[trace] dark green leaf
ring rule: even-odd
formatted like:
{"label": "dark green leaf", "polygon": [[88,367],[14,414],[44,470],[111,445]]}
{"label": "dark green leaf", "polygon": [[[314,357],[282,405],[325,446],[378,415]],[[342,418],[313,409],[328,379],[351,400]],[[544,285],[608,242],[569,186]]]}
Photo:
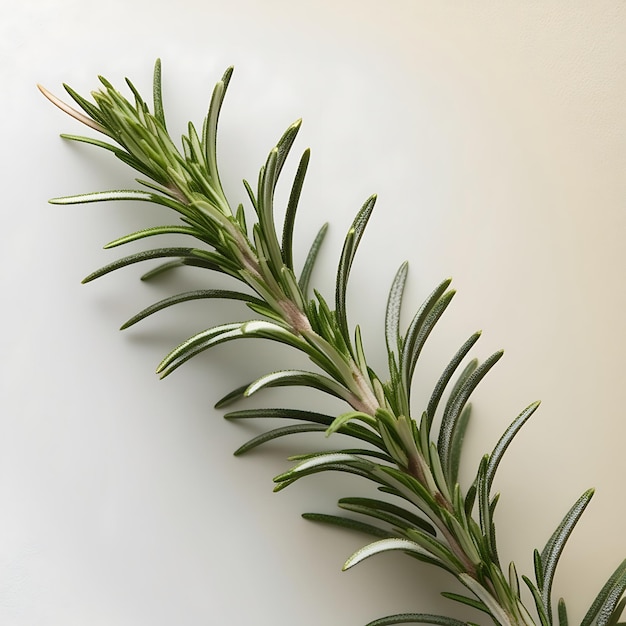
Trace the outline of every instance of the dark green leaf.
{"label": "dark green leaf", "polygon": [[594,600],[590,608],[581,622],[581,626],[592,626],[593,623],[600,614],[604,615],[608,612],[610,614],[626,588],[626,559],[621,562],[602,588]]}
{"label": "dark green leaf", "polygon": [[276,145],[277,151],[276,173],[273,180],[276,181],[280,175],[284,164],[302,124],[302,120],[298,120],[290,125]]}
{"label": "dark green leaf", "polygon": [[421,613],[403,613],[380,618],[368,623],[366,626],[391,626],[399,624],[433,624],[437,626],[469,626],[466,622],[443,616]]}
{"label": "dark green leaf", "polygon": [[250,295],[228,290],[196,290],[175,295],[164,299],[146,308],[131,318],[121,326],[120,330],[125,329],[153,314],[170,306],[184,302],[201,299],[228,299],[249,302],[262,302]]}
{"label": "dark green leaf", "polygon": [[341,516],[317,513],[305,513],[301,516],[307,520],[318,522],[341,527],[360,532],[380,538],[389,538],[395,535],[390,532],[373,525]]}
{"label": "dark green leaf", "polygon": [[501,357],[504,352],[500,351],[493,354],[482,363],[465,382],[454,399],[446,409],[443,416],[438,439],[438,448],[443,468],[448,477],[450,474],[450,460],[451,446],[458,420],[461,413],[472,392],[490,369],[494,366]]}
{"label": "dark green leaf", "polygon": [[559,626],[568,626],[569,621],[568,619],[566,605],[564,599],[560,597],[558,604],[558,612]]}
{"label": "dark green leaf", "polygon": [[218,409],[228,405],[236,401],[245,397],[245,390],[249,387],[250,383],[239,387],[228,393],[215,403],[214,408]]}
{"label": "dark green leaf", "polygon": [[[312,423],[330,425],[334,419],[334,416],[308,411],[294,409],[272,408],[261,408],[259,409],[251,409],[231,412],[224,415],[224,419],[240,419],[263,418],[272,418],[293,419],[307,421]],[[249,385],[240,388],[242,393]]]}
{"label": "dark green leaf", "polygon": [[459,417],[456,428],[454,429],[450,448],[450,472],[449,482],[452,487],[458,482],[458,476],[460,465],[460,461],[464,438],[469,423],[471,412],[471,404],[468,403],[464,408]]}
{"label": "dark green leaf", "polygon": [[469,351],[480,337],[481,333],[479,330],[471,336],[460,348],[446,367],[435,386],[434,390],[429,401],[427,409],[427,427],[429,431],[440,401],[446,387],[462,361]]}
{"label": "dark green leaf", "polygon": [[299,282],[300,289],[305,298],[307,298],[309,284],[313,268],[328,228],[328,223],[324,223],[318,232],[311,246],[306,259],[298,282]]}
{"label": "dark green leaf", "polygon": [[419,309],[413,318],[405,336],[402,359],[401,360],[401,370],[405,388],[409,390],[411,379],[411,365],[416,362],[418,356],[414,354],[416,346],[417,337],[429,314],[433,308],[443,295],[452,280],[446,279],[433,291]]}
{"label": "dark green leaf", "polygon": [[241,455],[260,445],[273,440],[277,438],[293,434],[298,434],[306,432],[324,432],[325,428],[323,425],[309,424],[296,424],[274,429],[253,438],[237,449],[233,454],[237,456]]}
{"label": "dark green leaf", "polygon": [[548,541],[541,554],[541,560],[543,568],[543,588],[540,589],[544,605],[551,622],[551,592],[553,579],[558,561],[565,545],[576,524],[593,496],[594,490],[590,488],[580,497],[568,512],[553,534]]}
{"label": "dark green leaf", "polygon": [[469,606],[476,609],[491,615],[485,604],[478,600],[462,595],[450,592],[443,592],[440,594],[444,597]]}
{"label": "dark green leaf", "polygon": [[339,330],[348,348],[350,348],[351,344],[350,332],[348,326],[346,308],[346,299],[347,285],[352,264],[359,244],[365,228],[373,210],[376,200],[376,196],[371,196],[365,203],[358,213],[349,230],[344,243],[337,273],[335,296],[336,312],[336,317]]}
{"label": "dark green leaf", "polygon": [[534,402],[521,412],[518,416],[507,429],[498,442],[490,456],[487,468],[486,477],[488,488],[490,489],[497,469],[502,458],[506,450],[513,439],[518,432],[539,406],[541,402]]}
{"label": "dark green leaf", "polygon": [[[432,525],[425,520],[411,514],[400,507],[381,501],[365,498],[342,498],[337,502],[340,508],[379,519],[404,530],[409,529],[419,529],[428,533],[434,537],[436,532]],[[412,517],[410,521],[406,518],[408,516]]]}
{"label": "dark green leaf", "polygon": [[283,261],[286,266],[294,271],[293,262],[293,234],[297,209],[310,157],[310,150],[307,149],[302,156],[294,180],[286,210],[283,228],[282,239],[282,251]]}
{"label": "dark green leaf", "polygon": [[162,248],[136,253],[122,258],[95,271],[82,280],[83,284],[91,281],[123,267],[136,263],[159,258],[168,257],[186,257],[192,254],[193,248],[188,248],[179,247],[175,248]]}

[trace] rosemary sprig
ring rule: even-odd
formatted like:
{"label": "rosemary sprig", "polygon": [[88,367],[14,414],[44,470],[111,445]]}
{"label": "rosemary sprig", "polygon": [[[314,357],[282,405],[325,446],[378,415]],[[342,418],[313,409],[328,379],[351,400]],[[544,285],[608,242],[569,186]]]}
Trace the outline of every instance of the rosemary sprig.
{"label": "rosemary sprig", "polygon": [[[261,167],[256,187],[243,181],[255,219],[250,226],[243,205],[232,208],[220,181],[216,150],[219,113],[232,75],[230,67],[216,85],[200,132],[190,123],[178,149],[167,129],[161,94],[161,64],[157,60],[154,73],[153,102],[151,108],[129,80],[130,100],[104,79],[90,102],[65,85],[79,112],[42,88],[43,94],[72,117],[105,136],[106,140],[74,135],[62,136],[106,149],[139,173],[141,189],[107,191],[53,199],[54,205],[119,200],[139,200],[163,205],[178,213],[180,223],[146,228],[107,244],[109,248],[165,234],[190,236],[190,246],[156,248],[121,258],[85,277],[84,283],[133,263],[160,258],[170,259],[144,275],[144,280],[183,264],[227,274],[239,284],[238,290],[202,289],[174,295],[139,312],[121,327],[126,328],[162,309],[188,300],[223,298],[241,301],[255,314],[249,321],[224,324],[198,332],[167,354],[156,370],[165,377],[192,357],[220,343],[243,338],[262,338],[288,345],[310,357],[313,369],[273,371],[225,395],[215,406],[222,407],[266,388],[295,385],[312,387],[346,401],[346,411],[336,416],[287,408],[239,410],[225,414],[228,419],[281,418],[288,423],[254,438],[236,451],[238,455],[275,438],[303,432],[340,433],[356,440],[356,447],[295,457],[292,468],[275,478],[277,492],[306,476],[327,471],[349,472],[368,480],[391,498],[342,498],[338,507],[363,518],[305,513],[304,518],[368,533],[376,538],[346,560],[345,570],[377,553],[397,550],[445,570],[465,586],[466,595],[443,591],[445,597],[483,612],[501,626],[568,626],[565,600],[552,601],[552,583],[562,550],[594,493],[588,489],[569,510],[542,550],[534,550],[534,575],[522,577],[534,602],[534,611],[525,605],[515,563],[501,566],[494,521],[499,495],[491,492],[495,473],[509,444],[540,404],[532,402],[510,425],[491,452],[482,458],[471,486],[464,492],[457,477],[471,406],[470,395],[503,354],[499,351],[482,362],[466,360],[480,333],[473,334],[452,357],[425,405],[415,407],[410,394],[416,364],[424,345],[454,296],[448,279],[438,285],[402,331],[401,308],[408,264],[401,265],[389,291],[385,321],[388,370],[383,379],[369,366],[358,326],[351,328],[346,307],[346,293],[352,264],[377,198],[373,195],[364,202],[345,238],[337,273],[333,309],[319,292],[308,293],[311,273],[326,231],[325,224],[314,239],[303,268],[298,271],[293,263],[293,232],[298,204],[309,160],[308,149],[301,156],[285,212],[282,234],[276,230],[274,196],[280,175],[301,126],[298,120],[286,130]],[[595,599],[580,626],[616,626],[626,603],[626,560],[619,565]],[[422,623],[456,626],[463,623],[449,617],[419,613],[404,613],[374,620],[369,626]],[[436,415],[441,417],[438,433],[431,432]]]}

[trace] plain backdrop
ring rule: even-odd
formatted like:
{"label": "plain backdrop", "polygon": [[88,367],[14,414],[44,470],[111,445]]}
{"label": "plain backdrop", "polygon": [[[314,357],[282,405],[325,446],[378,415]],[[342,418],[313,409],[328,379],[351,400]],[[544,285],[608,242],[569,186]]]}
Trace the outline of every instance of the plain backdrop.
{"label": "plain backdrop", "polygon": [[[451,275],[458,293],[423,355],[415,383],[416,413],[450,355],[473,331],[484,329],[475,353],[481,359],[503,346],[505,357],[477,390],[463,469],[465,485],[510,421],[536,398],[544,405],[515,441],[499,471],[496,488],[502,495],[496,520],[502,561],[516,560],[519,572],[532,572],[532,550],[544,543],[574,500],[591,485],[597,494],[567,546],[554,592],[567,598],[573,622],[581,618],[598,589],[626,552],[624,480],[626,200],[626,4],[622,1],[431,1],[143,0],[24,0],[0,6],[1,345],[0,474],[0,623],[4,626],[332,625],[358,626],[385,614],[406,611],[440,612],[481,620],[438,596],[440,590],[456,588],[444,576],[398,554],[372,559],[345,574],[341,564],[366,538],[303,521],[302,511],[334,512],[337,497],[372,494],[368,486],[350,478],[318,477],[273,495],[271,478],[288,466],[287,455],[341,443],[311,435],[272,443],[245,458],[231,453],[256,432],[253,426],[226,422],[212,404],[225,393],[263,373],[301,363],[287,351],[253,342],[218,347],[162,381],[152,372],[166,351],[196,331],[246,315],[235,305],[189,303],[120,334],[116,328],[145,305],[175,292],[217,283],[192,270],[147,285],[138,280],[144,268],[134,267],[81,287],[81,278],[119,255],[101,246],[121,234],[173,219],[147,205],[50,206],[48,197],[134,186],[132,173],[95,148],[62,142],[58,133],[83,130],[39,95],[36,82],[61,95],[63,81],[87,95],[101,73],[122,88],[125,75],[149,94],[154,59],[162,58],[168,126],[182,134],[188,119],[201,122],[214,84],[230,64],[236,68],[223,111],[219,149],[224,182],[234,203],[246,200],[241,179],[254,180],[271,147],[292,120],[305,118],[295,149],[313,148],[311,166],[297,223],[297,263],[323,221],[332,223],[314,283],[329,296],[342,241],[355,212],[372,192],[379,202],[356,261],[349,293],[350,323],[360,322],[373,367],[384,371],[383,317],[386,292],[399,263],[410,260],[407,317],[440,280]],[[337,409],[319,394],[289,391],[261,394],[247,405]]]}

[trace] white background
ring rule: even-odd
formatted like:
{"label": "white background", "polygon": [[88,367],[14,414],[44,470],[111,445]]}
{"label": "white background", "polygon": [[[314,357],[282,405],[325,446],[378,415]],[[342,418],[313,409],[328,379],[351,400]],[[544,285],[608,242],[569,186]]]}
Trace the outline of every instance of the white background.
{"label": "white background", "polygon": [[[301,511],[334,511],[338,496],[372,493],[356,480],[319,477],[273,495],[271,478],[288,466],[286,456],[321,445],[315,434],[274,443],[242,459],[231,454],[253,431],[253,427],[225,422],[212,405],[222,394],[262,373],[295,363],[287,351],[254,344],[220,346],[161,383],[152,371],[166,351],[196,331],[244,314],[236,306],[189,304],[161,314],[122,334],[114,330],[136,311],[165,295],[206,284],[206,276],[193,271],[151,284],[139,283],[139,266],[81,287],[81,278],[117,256],[100,246],[125,232],[171,220],[151,207],[126,205],[50,206],[48,197],[132,186],[132,175],[104,153],[58,140],[58,133],[83,131],[38,95],[37,81],[61,95],[63,81],[88,94],[100,73],[120,85],[126,75],[148,94],[154,58],[162,57],[170,129],[201,119],[213,85],[228,65],[237,66],[223,112],[220,140],[222,174],[235,203],[244,199],[241,178],[253,180],[268,151],[293,119],[305,118],[297,149],[312,146],[313,159],[297,225],[298,261],[317,228],[328,219],[331,229],[315,282],[329,297],[343,234],[363,201],[377,191],[378,205],[354,267],[350,296],[350,321],[362,323],[372,364],[384,370],[382,333],[385,293],[398,264],[411,261],[407,316],[442,278],[452,276],[459,293],[424,354],[415,393],[418,405],[455,349],[477,328],[485,330],[475,354],[483,358],[502,346],[507,354],[477,391],[465,462],[466,481],[516,413],[537,398],[544,404],[513,445],[496,481],[502,495],[497,520],[503,562],[514,558],[520,571],[530,574],[532,549],[541,547],[572,502],[590,485],[597,493],[566,550],[554,590],[568,599],[572,621],[580,620],[601,584],[626,553],[624,484],[625,309],[626,5],[621,1],[578,2],[266,1],[21,0],[0,7],[0,104],[2,337],[0,439],[0,623],[4,626],[152,626],[226,624],[358,626],[385,614],[404,611],[442,612],[480,620],[437,596],[448,580],[401,555],[380,556],[342,575],[341,563],[365,538],[302,521]],[[318,410],[334,406],[316,394],[276,392],[252,400],[247,406],[298,405]]]}

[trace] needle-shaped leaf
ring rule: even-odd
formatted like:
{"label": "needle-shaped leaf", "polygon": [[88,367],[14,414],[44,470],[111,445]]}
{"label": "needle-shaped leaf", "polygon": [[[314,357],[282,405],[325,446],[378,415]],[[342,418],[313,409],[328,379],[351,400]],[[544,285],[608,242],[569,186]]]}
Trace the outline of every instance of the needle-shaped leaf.
{"label": "needle-shaped leaf", "polygon": [[286,159],[297,136],[302,124],[302,120],[299,119],[289,126],[276,145],[277,153],[276,174],[274,178],[274,184],[279,177]]}
{"label": "needle-shaped leaf", "polygon": [[241,455],[263,444],[278,438],[294,434],[298,434],[308,432],[324,432],[325,426],[314,424],[295,424],[293,425],[276,428],[261,434],[251,439],[237,449],[234,453],[235,457]]}
{"label": "needle-shaped leaf", "polygon": [[420,346],[416,345],[417,339],[424,324],[430,312],[446,291],[451,281],[449,278],[440,283],[437,287],[427,298],[415,314],[407,331],[403,344],[403,353],[401,361],[401,369],[404,385],[408,391],[410,386],[412,371],[411,367],[416,362],[418,354],[415,354],[416,350],[419,352]]}
{"label": "needle-shaped leaf", "polygon": [[458,476],[459,472],[461,455],[463,448],[463,444],[468,425],[470,420],[471,412],[471,404],[468,403],[464,408],[459,417],[456,427],[453,432],[450,448],[450,474],[449,481],[452,486],[458,482]]}
{"label": "needle-shaped leaf", "polygon": [[402,538],[388,538],[369,544],[358,550],[346,561],[343,567],[344,571],[349,569],[366,559],[377,554],[393,551],[402,551],[416,556],[421,559],[425,559],[429,562],[434,562],[447,569],[447,567],[437,557],[414,541]]}
{"label": "needle-shaped leaf", "polygon": [[208,113],[204,124],[202,141],[205,152],[205,157],[213,183],[221,190],[221,185],[217,165],[217,130],[220,112],[227,89],[234,69],[230,66],[225,72],[222,78],[216,85],[213,91]]}
{"label": "needle-shaped leaf", "polygon": [[502,626],[512,626],[511,620],[496,598],[475,579],[465,573],[461,573],[458,577],[463,584],[486,606],[493,617]]}
{"label": "needle-shaped leaf", "polygon": [[165,130],[166,128],[166,124],[162,96],[162,81],[161,60],[157,59],[155,63],[153,77],[153,100],[154,116],[162,125]]}
{"label": "needle-shaped leaf", "polygon": [[301,291],[306,299],[308,297],[308,289],[311,276],[315,263],[328,228],[328,224],[326,223],[321,227],[316,236],[307,255],[298,283]]}
{"label": "needle-shaped leaf", "polygon": [[566,604],[563,598],[560,598],[558,604],[558,614],[559,626],[568,626],[569,622],[567,614]]}
{"label": "needle-shaped leaf", "polygon": [[426,413],[428,419],[421,428],[425,427],[428,433],[433,420],[443,393],[460,364],[470,350],[480,337],[481,333],[480,330],[471,336],[459,349],[444,370],[436,384],[429,401]]}
{"label": "needle-shaped leaf", "polygon": [[385,334],[387,350],[390,355],[394,353],[400,353],[401,349],[400,322],[400,317],[402,301],[408,272],[408,263],[404,262],[398,270],[395,276],[388,296],[385,319]]}
{"label": "needle-shaped leaf", "polygon": [[608,611],[609,615],[626,589],[626,559],[620,563],[599,592],[582,621],[580,626],[592,626],[594,620],[598,621],[598,617],[601,612],[604,616]]}
{"label": "needle-shaped leaf", "polygon": [[393,533],[373,525],[341,516],[318,513],[305,513],[301,516],[307,520],[322,523],[360,532],[380,538],[385,538],[394,537]]}
{"label": "needle-shaped leaf", "polygon": [[[231,412],[224,415],[224,419],[248,419],[269,418],[292,419],[311,422],[317,424],[330,425],[335,418],[334,416],[315,412],[295,409],[277,408],[261,408],[257,409],[250,409]],[[241,388],[244,390],[250,385],[247,385]]]}
{"label": "needle-shaped leaf", "polygon": [[219,344],[242,336],[241,323],[230,323],[211,328],[196,334],[186,340],[171,351],[161,362],[156,369],[157,373],[167,376],[181,365],[192,357],[209,348]]}
{"label": "needle-shaped leaf", "polygon": [[540,620],[541,626],[551,626],[552,622],[547,611],[540,592],[537,587],[527,576],[523,575],[522,578],[531,592],[534,600],[538,615]]}
{"label": "needle-shaped leaf", "polygon": [[522,411],[507,429],[498,442],[490,456],[486,471],[486,480],[488,489],[490,489],[497,469],[507,448],[515,436],[540,405],[540,402],[534,402]]}
{"label": "needle-shaped leaf", "polygon": [[180,234],[189,235],[197,237],[198,231],[192,227],[177,225],[168,225],[143,229],[116,239],[104,245],[104,249],[109,249],[148,237],[161,235],[174,234]]}
{"label": "needle-shaped leaf", "polygon": [[400,624],[432,624],[438,626],[468,626],[468,623],[456,619],[438,615],[421,613],[404,613],[387,616],[370,622],[365,626],[394,626]]}
{"label": "needle-shaped leaf", "polygon": [[376,518],[403,529],[412,528],[417,528],[428,533],[433,536],[436,536],[436,532],[433,526],[424,519],[419,517],[413,513],[391,503],[375,499],[369,498],[350,497],[340,499],[338,502],[339,507],[353,512]]}
{"label": "needle-shaped leaf", "polygon": [[284,264],[293,271],[293,234],[297,209],[308,165],[310,157],[310,151],[307,149],[302,156],[295,176],[287,206],[284,220],[282,236],[282,254]]}
{"label": "needle-shaped leaf", "polygon": [[111,190],[54,198],[49,200],[50,204],[63,205],[84,204],[89,203],[111,201],[140,201],[156,203],[178,211],[185,208],[178,202],[165,196],[141,190]]}
{"label": "needle-shaped leaf", "polygon": [[348,281],[351,268],[359,243],[372,212],[376,201],[376,196],[371,196],[365,203],[358,213],[349,230],[345,240],[341,255],[337,274],[335,295],[336,313],[336,317],[339,330],[347,346],[351,347],[351,339],[347,321],[346,302],[346,294]]}
{"label": "needle-shaped leaf", "polygon": [[558,562],[564,547],[576,524],[593,496],[594,490],[589,489],[578,499],[565,516],[546,544],[541,554],[541,560],[543,567],[543,585],[540,589],[543,603],[546,608],[546,613],[552,623],[551,602],[551,595],[552,583]]}
{"label": "needle-shaped leaf", "polygon": [[[336,418],[332,416],[304,410],[277,408],[271,409],[251,409],[238,411],[227,413],[224,417],[227,419],[249,419],[268,418],[291,419],[303,421],[307,421],[313,424],[317,424],[329,426]],[[385,450],[384,446],[379,435],[370,429],[359,424],[352,423],[342,424],[338,432],[352,437],[368,443],[380,449]],[[240,396],[243,397],[243,393],[249,385],[241,388]],[[325,427],[320,430],[326,430]]]}
{"label": "needle-shaped leaf", "polygon": [[315,455],[299,463],[287,471],[275,477],[273,481],[280,483],[291,480],[317,472],[342,467],[352,468],[358,471],[365,472],[370,472],[376,465],[372,462],[364,459],[354,454],[339,452],[329,452]]}
{"label": "needle-shaped leaf", "polygon": [[441,595],[446,598],[455,601],[486,613],[490,614],[489,610],[485,604],[477,599],[468,597],[460,594],[449,592],[442,592]]}
{"label": "needle-shaped leaf", "polygon": [[318,373],[300,370],[283,370],[263,376],[248,386],[244,396],[249,396],[264,388],[287,386],[306,386],[323,391],[348,402],[354,401],[353,395],[344,387],[335,381]]}
{"label": "needle-shaped leaf", "polygon": [[117,156],[124,155],[129,156],[123,149],[107,142],[90,137],[83,136],[64,133],[60,135],[62,138],[67,140],[96,146],[112,152]]}
{"label": "needle-shaped leaf", "polygon": [[93,272],[83,279],[82,283],[87,283],[123,267],[136,263],[159,258],[170,257],[189,257],[193,252],[193,248],[185,247],[187,248],[179,247],[175,248],[162,248],[139,252],[119,259]]}
{"label": "needle-shaped leaf", "polygon": [[503,351],[498,351],[489,357],[481,364],[476,369],[472,374],[465,382],[450,404],[446,409],[443,416],[438,439],[438,448],[444,470],[449,478],[451,472],[450,463],[451,446],[458,420],[470,396],[476,387],[488,372],[503,355]]}
{"label": "needle-shaped leaf", "polygon": [[351,411],[339,415],[336,417],[326,431],[327,436],[328,436],[337,431],[343,426],[354,420],[358,420],[363,422],[369,426],[374,427],[376,426],[376,421],[372,416],[360,411]]}
{"label": "needle-shaped leaf", "polygon": [[186,292],[166,298],[147,307],[132,317],[120,327],[121,331],[133,325],[151,315],[168,307],[184,302],[205,299],[227,299],[248,302],[262,302],[253,296],[238,292],[227,290],[211,289],[213,290],[198,290]]}

